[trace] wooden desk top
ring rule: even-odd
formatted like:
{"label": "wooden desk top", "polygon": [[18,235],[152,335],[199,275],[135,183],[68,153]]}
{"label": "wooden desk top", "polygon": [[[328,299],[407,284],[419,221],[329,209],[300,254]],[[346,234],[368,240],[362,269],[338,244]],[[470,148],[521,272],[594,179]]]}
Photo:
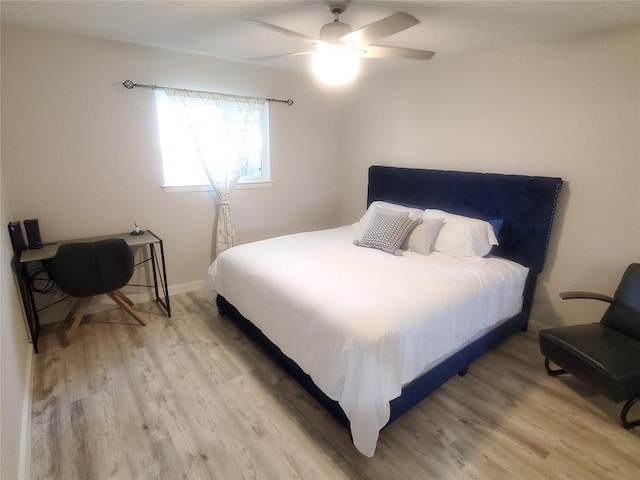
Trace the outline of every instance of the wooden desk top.
{"label": "wooden desk top", "polygon": [[44,244],[42,248],[22,251],[20,257],[20,262],[23,263],[48,259],[53,258],[57,251],[59,246],[65,243],[71,243],[97,241],[109,238],[123,238],[129,246],[147,245],[153,243],[160,243],[161,239],[147,229],[142,235],[132,235],[128,232],[78,239],[67,240],[48,244]]}

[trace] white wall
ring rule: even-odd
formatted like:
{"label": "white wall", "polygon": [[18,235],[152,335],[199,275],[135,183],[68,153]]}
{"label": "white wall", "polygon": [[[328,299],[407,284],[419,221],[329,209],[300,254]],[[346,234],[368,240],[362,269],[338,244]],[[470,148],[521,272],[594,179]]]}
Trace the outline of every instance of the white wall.
{"label": "white wall", "polygon": [[554,40],[533,45],[503,49],[456,61],[426,63],[411,72],[366,79],[345,108],[343,131],[348,135],[343,163],[343,223],[355,221],[365,208],[367,166],[374,164],[537,175],[560,176],[566,181],[561,197],[546,268],[539,280],[532,318],[535,323],[549,325],[597,320],[603,307],[592,302],[562,302],[557,299],[559,291],[583,289],[612,293],[626,265],[640,259],[640,38],[637,28]]}
{"label": "white wall", "polygon": [[164,238],[169,286],[178,287],[201,281],[212,258],[215,193],[168,193],[162,190],[162,173],[153,90],[141,89],[127,90],[119,84],[126,79],[145,84],[155,84],[239,94],[294,99],[295,105],[272,104],[271,109],[271,170],[273,181],[271,188],[235,190],[231,205],[239,243],[292,232],[336,226],[339,220],[339,166],[331,139],[335,137],[331,95],[318,90],[306,76],[230,61],[63,34],[2,27],[2,91],[3,95],[2,166],[14,219],[38,218],[44,242],[130,230],[134,220]]}
{"label": "white wall", "polygon": [[[7,228],[3,227],[0,233],[0,478],[5,479],[28,478],[29,472],[30,440],[29,428],[30,424],[30,393],[32,375],[33,355],[13,275],[11,263],[13,252]],[[12,217],[10,205],[7,196],[0,162],[0,225],[7,225]]]}
{"label": "white wall", "polygon": [[[5,194],[5,187],[0,185],[1,204],[0,223],[2,227],[0,234],[0,401],[0,478],[5,479],[27,478],[27,474],[30,437],[28,427],[30,423],[30,398],[29,393],[31,386],[32,361],[33,355],[16,288],[11,267],[12,249],[8,231],[5,227],[12,218],[10,206]],[[0,184],[5,182],[0,173]]]}

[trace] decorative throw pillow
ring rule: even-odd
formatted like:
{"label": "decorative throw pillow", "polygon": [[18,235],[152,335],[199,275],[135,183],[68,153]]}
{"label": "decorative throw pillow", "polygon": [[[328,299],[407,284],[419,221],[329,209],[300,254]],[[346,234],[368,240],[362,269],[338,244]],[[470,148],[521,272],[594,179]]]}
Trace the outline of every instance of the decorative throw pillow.
{"label": "decorative throw pillow", "polygon": [[421,224],[416,226],[407,237],[403,243],[403,249],[407,249],[423,255],[428,255],[435,239],[444,223],[444,219],[423,219]]}
{"label": "decorative throw pillow", "polygon": [[400,248],[403,242],[407,236],[417,224],[422,222],[422,220],[402,216],[402,217],[386,215],[376,211],[372,220],[367,228],[363,233],[360,239],[354,240],[354,244],[358,246],[378,249],[396,255],[402,255]]}

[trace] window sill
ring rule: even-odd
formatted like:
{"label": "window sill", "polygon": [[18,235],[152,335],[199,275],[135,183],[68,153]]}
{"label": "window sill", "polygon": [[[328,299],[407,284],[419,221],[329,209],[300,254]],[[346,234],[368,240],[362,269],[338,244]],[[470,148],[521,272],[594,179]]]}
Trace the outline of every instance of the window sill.
{"label": "window sill", "polygon": [[[213,191],[213,188],[209,185],[197,185],[175,186],[169,186],[163,185],[162,188],[165,192],[170,193],[200,192],[205,192]],[[271,188],[273,181],[256,181],[254,182],[248,182],[238,183],[233,189],[236,190],[266,188]]]}

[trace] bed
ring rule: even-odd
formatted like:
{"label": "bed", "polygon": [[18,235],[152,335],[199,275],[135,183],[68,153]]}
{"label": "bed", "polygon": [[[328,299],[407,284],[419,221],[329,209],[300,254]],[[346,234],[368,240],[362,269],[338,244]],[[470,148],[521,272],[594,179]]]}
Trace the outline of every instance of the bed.
{"label": "bed", "polygon": [[[354,446],[366,456],[373,456],[380,430],[456,374],[464,374],[469,364],[516,332],[527,328],[537,277],[544,266],[561,179],[553,178],[372,166],[369,170],[367,213],[358,223],[334,229],[290,235],[234,247],[220,255],[207,270],[207,285],[215,294],[219,312],[233,320],[311,393],[332,414],[350,429]],[[421,254],[409,250],[390,252],[353,245],[364,239],[374,213],[391,221],[389,210],[375,210],[380,205],[403,205],[398,209],[419,212],[421,223],[428,223],[428,212],[443,212],[491,222],[490,235],[497,233],[497,246],[489,245],[486,255],[452,256],[443,249]],[[438,235],[438,241],[445,237],[443,228]],[[409,221],[393,219],[397,224]]]}

